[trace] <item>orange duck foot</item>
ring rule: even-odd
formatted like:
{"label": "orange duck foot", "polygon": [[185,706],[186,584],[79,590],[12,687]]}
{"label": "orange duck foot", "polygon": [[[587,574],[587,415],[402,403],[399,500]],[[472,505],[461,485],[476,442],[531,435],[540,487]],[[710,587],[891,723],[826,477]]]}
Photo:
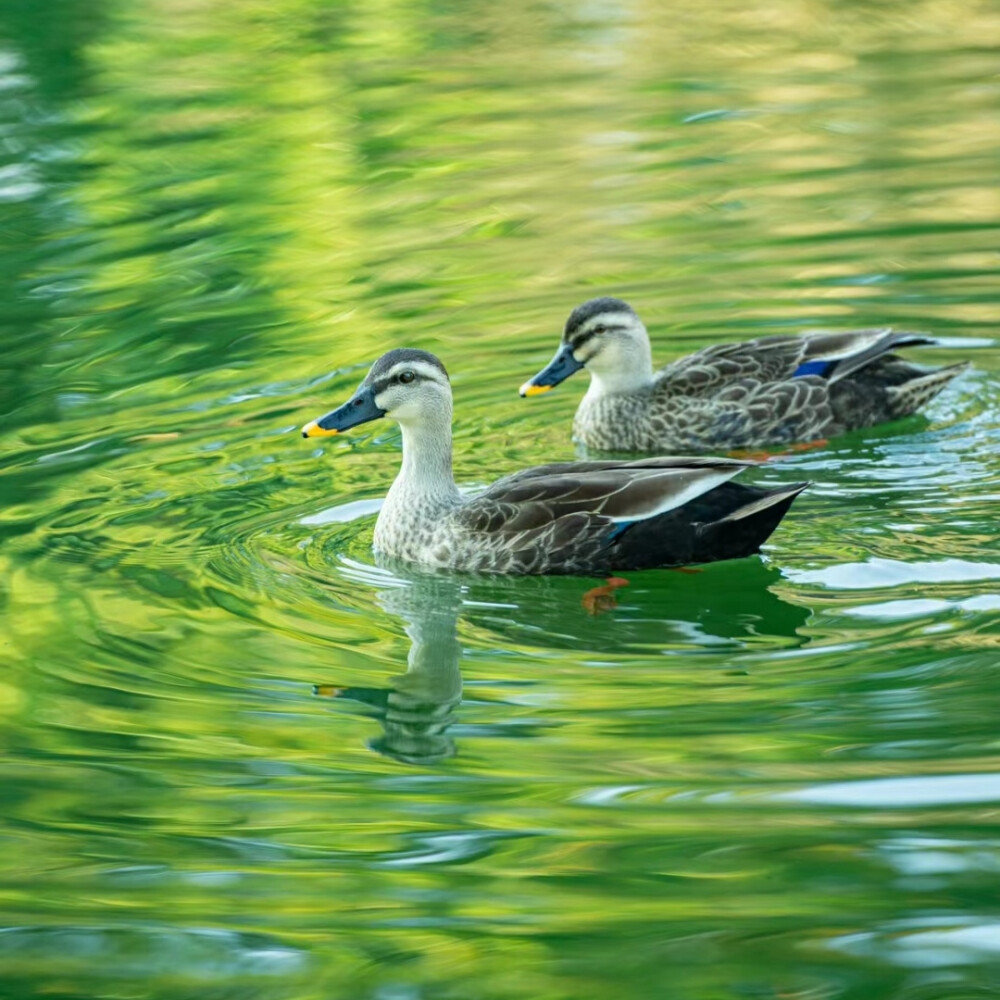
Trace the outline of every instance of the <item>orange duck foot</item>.
{"label": "orange duck foot", "polygon": [[614,593],[615,589],[629,585],[629,581],[620,577],[608,577],[603,586],[598,586],[587,591],[581,598],[581,604],[589,614],[595,616],[601,613],[612,609],[618,605]]}
{"label": "orange duck foot", "polygon": [[779,451],[757,451],[746,449],[737,449],[728,453],[728,457],[761,462],[788,456],[792,454],[824,447],[829,443],[827,439],[818,439],[814,441],[797,443]]}

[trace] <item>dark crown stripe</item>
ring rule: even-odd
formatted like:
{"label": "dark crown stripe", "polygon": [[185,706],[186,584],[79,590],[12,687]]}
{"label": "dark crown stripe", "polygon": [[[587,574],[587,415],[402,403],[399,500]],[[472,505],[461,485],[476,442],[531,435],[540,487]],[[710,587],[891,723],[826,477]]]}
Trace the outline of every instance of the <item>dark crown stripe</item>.
{"label": "dark crown stripe", "polygon": [[611,314],[624,312],[635,316],[634,310],[624,301],[613,297],[601,297],[586,302],[574,309],[567,320],[564,331],[564,339],[568,341],[592,318],[603,313]]}

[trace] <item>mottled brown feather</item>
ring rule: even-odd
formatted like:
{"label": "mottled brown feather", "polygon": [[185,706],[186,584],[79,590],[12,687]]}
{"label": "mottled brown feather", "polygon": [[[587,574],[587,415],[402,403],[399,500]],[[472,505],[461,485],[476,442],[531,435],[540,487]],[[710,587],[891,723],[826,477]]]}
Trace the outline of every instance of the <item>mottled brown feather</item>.
{"label": "mottled brown feather", "polygon": [[[925,378],[928,373],[888,352],[898,347],[927,343],[929,338],[917,333],[873,328],[840,333],[805,336],[775,336],[742,343],[714,345],[677,360],[657,373],[650,387],[627,394],[584,398],[574,422],[574,436],[584,444],[600,450],[641,451],[731,449],[820,439],[906,415],[933,396],[958,370],[922,385],[919,392],[888,392],[889,388]],[[800,365],[815,360],[830,360],[832,367],[827,373],[793,376]]]}

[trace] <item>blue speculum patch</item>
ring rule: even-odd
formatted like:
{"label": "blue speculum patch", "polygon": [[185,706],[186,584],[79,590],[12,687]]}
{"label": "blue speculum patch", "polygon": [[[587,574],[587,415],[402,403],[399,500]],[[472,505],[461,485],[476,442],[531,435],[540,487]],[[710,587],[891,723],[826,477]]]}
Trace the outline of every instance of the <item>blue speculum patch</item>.
{"label": "blue speculum patch", "polygon": [[824,377],[829,375],[838,362],[835,360],[812,360],[800,364],[797,369],[793,372],[793,377],[800,377],[810,375],[817,375]]}
{"label": "blue speculum patch", "polygon": [[632,520],[617,523],[607,539],[608,545],[616,540],[637,521]]}

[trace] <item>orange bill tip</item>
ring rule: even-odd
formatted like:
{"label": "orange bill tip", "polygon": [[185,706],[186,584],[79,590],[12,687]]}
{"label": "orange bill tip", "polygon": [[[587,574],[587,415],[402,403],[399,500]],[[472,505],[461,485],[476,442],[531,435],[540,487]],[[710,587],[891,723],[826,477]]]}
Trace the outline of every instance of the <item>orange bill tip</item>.
{"label": "orange bill tip", "polygon": [[302,436],[308,438],[313,437],[336,436],[339,432],[335,429],[325,429],[319,426],[318,421],[312,421],[303,426],[302,431]]}
{"label": "orange bill tip", "polygon": [[537,385],[530,381],[528,381],[521,386],[519,392],[522,397],[535,396],[546,392],[552,389],[553,385]]}

